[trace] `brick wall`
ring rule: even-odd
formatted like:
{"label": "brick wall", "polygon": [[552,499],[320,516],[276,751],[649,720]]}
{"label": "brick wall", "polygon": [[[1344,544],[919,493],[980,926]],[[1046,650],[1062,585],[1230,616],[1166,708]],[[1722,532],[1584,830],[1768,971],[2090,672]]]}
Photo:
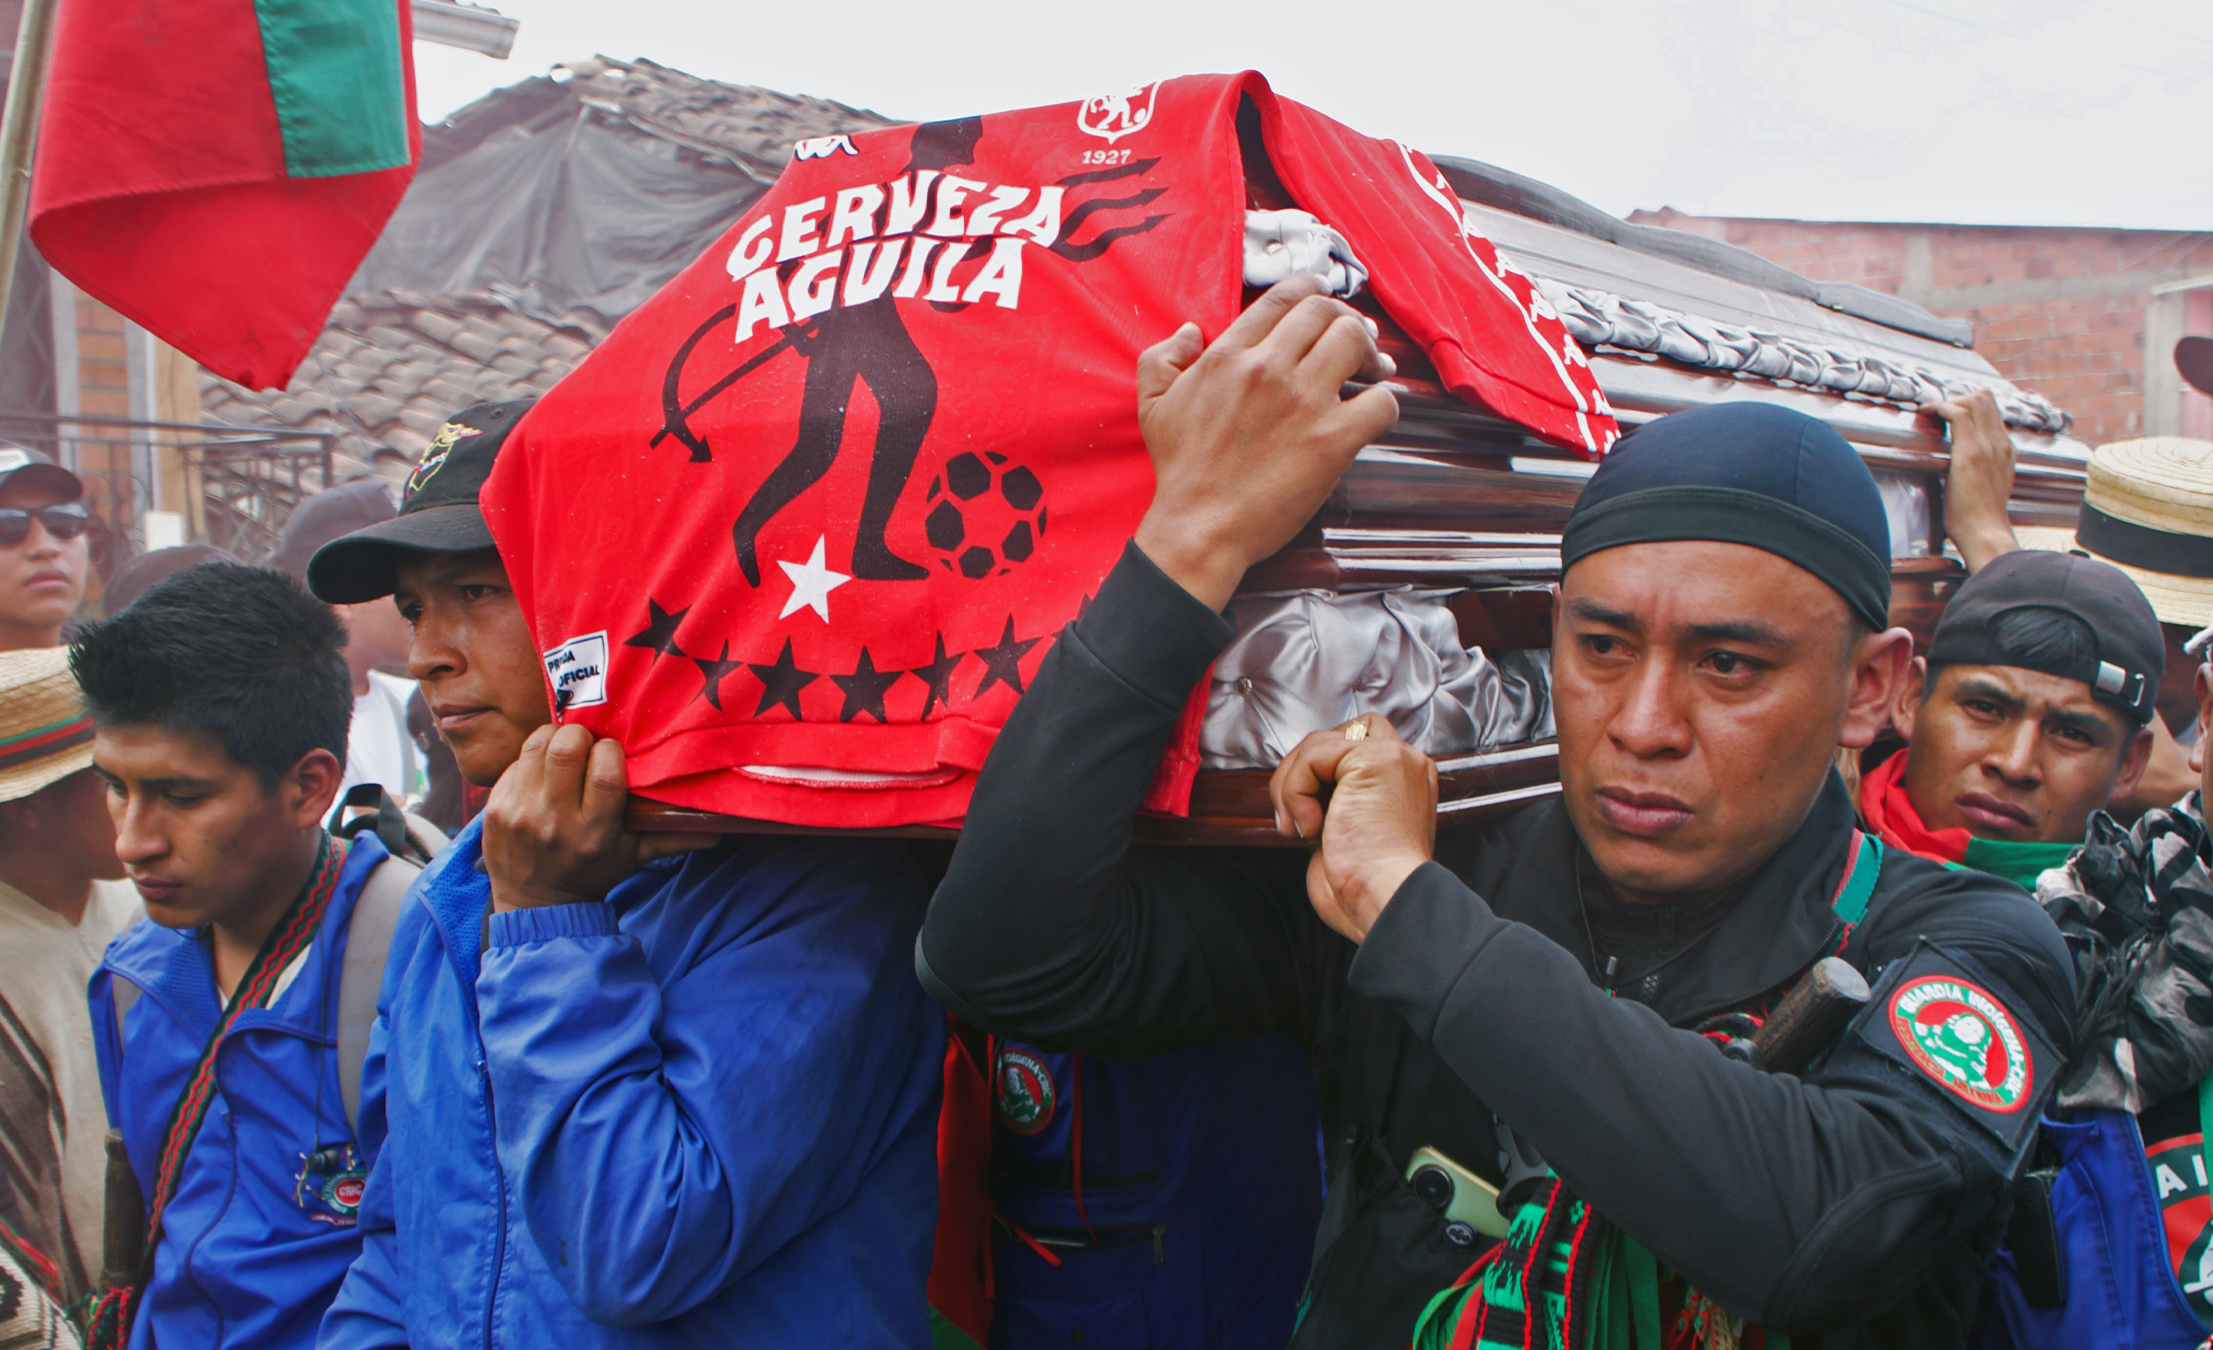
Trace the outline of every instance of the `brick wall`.
{"label": "brick wall", "polygon": [[2213,419],[2213,402],[2184,390],[2170,360],[2174,340],[2207,321],[2179,287],[2201,280],[2213,287],[2213,233],[2159,231],[1850,223],[1688,216],[1670,209],[1632,214],[1634,222],[1692,231],[1729,242],[1817,280],[1849,282],[1909,299],[1941,315],[1969,319],[1975,326],[1975,349],[2008,379],[2042,393],[2074,416],[2076,435],[2093,444],[2147,434],[2173,434]]}
{"label": "brick wall", "polygon": [[[75,291],[78,412],[127,418],[132,416],[126,320],[109,306]],[[87,484],[87,496],[96,511],[119,533],[132,527],[132,447],[126,439],[108,439],[105,433],[96,433],[97,439],[89,437],[77,443],[77,471]]]}

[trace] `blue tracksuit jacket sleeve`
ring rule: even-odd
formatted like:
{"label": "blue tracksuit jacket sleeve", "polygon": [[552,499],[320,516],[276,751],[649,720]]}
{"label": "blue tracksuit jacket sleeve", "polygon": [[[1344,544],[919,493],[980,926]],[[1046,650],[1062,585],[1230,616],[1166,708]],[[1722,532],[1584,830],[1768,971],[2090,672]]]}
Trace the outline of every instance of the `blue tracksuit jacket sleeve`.
{"label": "blue tracksuit jacket sleeve", "polygon": [[395,1250],[396,1232],[389,1198],[392,1183],[383,1147],[388,1127],[385,1100],[386,1056],[386,1023],[381,1013],[373,1026],[363,1066],[356,1138],[371,1168],[357,1218],[357,1230],[363,1250],[349,1268],[335,1300],[322,1319],[316,1343],[319,1350],[404,1350],[407,1344]]}
{"label": "blue tracksuit jacket sleeve", "polygon": [[[941,1031],[907,964],[925,897],[921,877],[903,851],[729,844],[646,870],[602,902],[495,914],[476,987],[501,1160],[546,1263],[587,1317],[604,1324],[641,1325],[681,1315],[728,1287],[820,1220],[847,1204],[897,1130],[892,1106]],[[685,935],[680,942],[656,939],[651,960],[629,926]]]}
{"label": "blue tracksuit jacket sleeve", "polygon": [[109,1129],[121,1129],[121,1031],[116,1018],[113,997],[115,975],[104,967],[95,970],[88,984],[88,1001],[99,1076]]}

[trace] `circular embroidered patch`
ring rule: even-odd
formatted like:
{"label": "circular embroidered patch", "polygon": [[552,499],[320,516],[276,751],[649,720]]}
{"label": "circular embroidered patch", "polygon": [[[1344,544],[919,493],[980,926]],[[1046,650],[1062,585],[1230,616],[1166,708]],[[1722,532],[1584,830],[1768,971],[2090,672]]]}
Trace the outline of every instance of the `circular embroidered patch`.
{"label": "circular embroidered patch", "polygon": [[1018,1135],[1033,1135],[1045,1129],[1053,1117],[1056,1103],[1052,1074],[1037,1056],[1022,1049],[1007,1047],[1000,1050],[995,1066],[994,1106],[1002,1121]]}
{"label": "circular embroidered patch", "polygon": [[1925,976],[1907,981],[1893,994],[1888,1011],[1893,1033],[1914,1062],[1947,1090],[1976,1107],[1996,1113],[2013,1113],[2028,1103],[2033,1083],[2033,1068],[2023,1037],[2006,1008],[1984,990],[1970,982],[1949,976]]}
{"label": "circular embroidered patch", "polygon": [[357,1214],[365,1188],[365,1172],[357,1168],[351,1168],[330,1178],[325,1185],[322,1192],[324,1201],[334,1212],[343,1217],[351,1217]]}

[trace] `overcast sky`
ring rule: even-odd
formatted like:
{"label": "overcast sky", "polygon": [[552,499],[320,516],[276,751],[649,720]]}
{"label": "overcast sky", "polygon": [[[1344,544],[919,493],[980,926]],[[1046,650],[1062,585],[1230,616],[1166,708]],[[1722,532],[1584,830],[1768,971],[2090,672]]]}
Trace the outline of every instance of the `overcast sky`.
{"label": "overcast sky", "polygon": [[1366,132],[1501,165],[1559,186],[1615,213],[1668,204],[1693,214],[2213,229],[2213,4],[2203,0],[1731,0],[1665,4],[1644,0],[1402,0],[1389,4],[1264,0],[1114,0],[1013,4],[1003,0],[732,3],[728,0],[492,0],[522,26],[508,61],[417,43],[421,112],[433,120],[489,90],[591,54],[650,59],[702,76],[836,99],[901,119],[928,119],[1059,102],[1183,73],[1258,68],[1280,90]]}

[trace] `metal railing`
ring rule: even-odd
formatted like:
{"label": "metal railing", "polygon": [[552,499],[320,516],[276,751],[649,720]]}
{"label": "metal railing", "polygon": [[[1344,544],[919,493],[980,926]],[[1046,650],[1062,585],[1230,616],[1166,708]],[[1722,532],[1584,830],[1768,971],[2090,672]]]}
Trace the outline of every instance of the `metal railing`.
{"label": "metal railing", "polygon": [[0,410],[0,439],[45,452],[85,481],[87,503],[102,523],[99,564],[103,571],[145,549],[145,514],[156,509],[182,516],[184,541],[214,544],[244,561],[260,563],[273,550],[291,511],[300,501],[332,484],[335,435],[210,424],[169,423],[84,414],[69,416]]}

